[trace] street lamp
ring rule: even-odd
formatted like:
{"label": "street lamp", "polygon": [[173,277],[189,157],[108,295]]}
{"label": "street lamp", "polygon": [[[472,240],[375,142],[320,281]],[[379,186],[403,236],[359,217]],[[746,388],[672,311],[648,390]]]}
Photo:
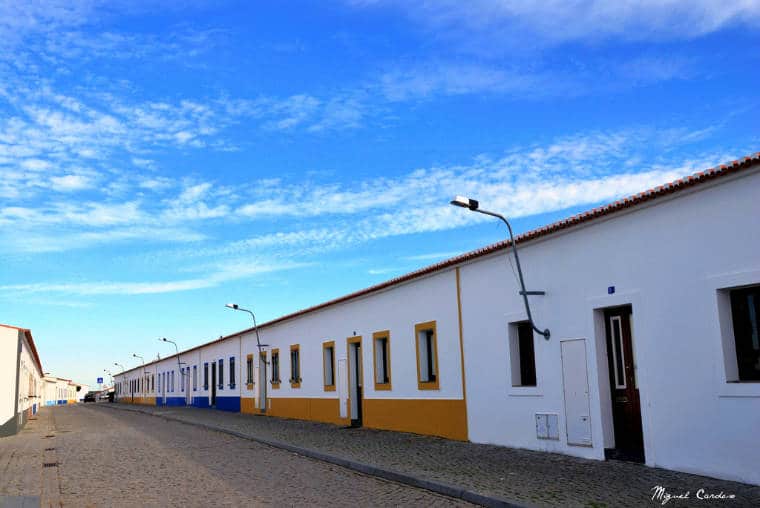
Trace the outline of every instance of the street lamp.
{"label": "street lamp", "polygon": [[142,362],[143,374],[141,381],[140,379],[141,389],[142,387],[141,392],[144,393],[146,392],[145,387],[146,389],[147,379],[145,375],[147,372],[144,367],[144,358],[141,356],[133,353],[133,357],[140,358]]}
{"label": "street lamp", "polygon": [[109,375],[109,376],[111,379],[111,384],[113,387],[113,377],[110,371],[106,369],[104,369],[104,372]]}
{"label": "street lamp", "polygon": [[246,312],[251,315],[253,320],[255,333],[256,333],[257,345],[260,354],[261,356],[261,351],[263,347],[268,347],[268,344],[261,344],[259,334],[258,328],[255,316],[253,312],[247,309],[241,308],[238,304],[234,303],[225,304],[225,307],[235,310],[239,311]]}
{"label": "street lamp", "polygon": [[501,214],[480,209],[478,201],[461,196],[456,196],[449,204],[468,209],[472,211],[498,218],[504,222],[508,228],[510,239],[510,245],[515,258],[521,289],[519,293],[523,298],[528,320],[534,330],[548,341],[550,338],[550,329],[540,330],[533,321],[530,309],[528,295],[544,295],[545,291],[527,291],[525,285],[520,263],[517,247],[509,221]]}
{"label": "street lamp", "polygon": [[[122,391],[126,392],[127,387],[126,383],[126,379],[123,379],[120,383],[120,391]],[[121,373],[123,374],[126,370],[124,366],[118,363],[114,363],[114,366],[117,366],[121,368]]]}
{"label": "street lamp", "polygon": [[170,343],[174,345],[175,347],[178,365],[178,370],[183,377],[183,387],[184,385],[184,379],[185,373],[182,371],[181,366],[184,362],[181,362],[180,359],[178,347],[175,341],[169,339],[165,337],[162,337],[157,340],[164,342]]}

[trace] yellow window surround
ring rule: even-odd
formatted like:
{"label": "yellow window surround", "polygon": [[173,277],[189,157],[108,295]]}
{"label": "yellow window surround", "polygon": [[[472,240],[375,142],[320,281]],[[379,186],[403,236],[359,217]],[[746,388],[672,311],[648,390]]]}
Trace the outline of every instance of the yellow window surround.
{"label": "yellow window surround", "polygon": [[[291,388],[295,389],[300,388],[302,377],[301,379],[300,356],[300,345],[296,344],[290,346],[291,358],[291,373],[290,382]],[[292,360],[293,356],[293,352],[297,352],[297,364],[296,362],[297,377],[294,376],[293,362]]]}
{"label": "yellow window surround", "polygon": [[[438,358],[436,320],[427,322],[416,324],[414,329],[415,333],[415,348],[417,359],[417,368],[418,390],[438,390],[439,386],[440,376]],[[421,350],[420,337],[421,332],[427,331],[432,331],[432,339],[430,357],[425,360],[433,367],[433,380],[427,379],[423,381],[421,360],[426,358],[421,358],[420,351]]]}
{"label": "yellow window surround", "polygon": [[[335,391],[336,389],[335,381],[336,377],[335,366],[336,368],[335,357],[335,342],[333,341],[323,342],[323,375],[324,391]],[[328,384],[327,374],[327,370],[325,364],[325,357],[327,349],[331,349],[332,373],[332,383]]]}
{"label": "yellow window surround", "polygon": [[[280,389],[279,364],[279,349],[272,349],[271,354],[272,359],[272,363],[270,364],[270,368],[274,369],[273,368],[274,364],[274,358],[277,357],[278,369],[277,378],[271,377],[270,383],[273,389]],[[274,375],[274,370],[269,374],[272,376]],[[264,352],[264,358],[266,361],[266,355]]]}
{"label": "yellow window surround", "polygon": [[255,370],[252,363],[253,363],[253,354],[247,354],[246,359],[246,377],[248,374],[248,365],[250,361],[251,367],[251,378],[246,380],[252,382],[247,382],[247,388],[248,390],[252,390],[254,386],[253,379],[255,371]]}
{"label": "yellow window surround", "polygon": [[[391,364],[390,341],[390,330],[384,330],[373,333],[372,337],[373,341],[373,355],[374,377],[374,386],[376,391],[387,391],[392,390],[391,377]],[[378,363],[378,354],[383,352],[378,350],[378,343],[379,339],[385,339],[385,354],[386,361],[385,368],[387,381],[379,378]]]}

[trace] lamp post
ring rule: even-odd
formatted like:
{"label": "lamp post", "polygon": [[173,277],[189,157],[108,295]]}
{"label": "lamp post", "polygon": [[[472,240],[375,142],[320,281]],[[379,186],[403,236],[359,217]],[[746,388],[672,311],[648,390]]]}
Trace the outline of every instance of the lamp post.
{"label": "lamp post", "polygon": [[[122,375],[126,370],[124,366],[118,363],[114,363],[114,366],[117,366],[121,368]],[[120,385],[120,390],[126,388],[126,384],[125,386],[123,381]]]}
{"label": "lamp post", "polygon": [[109,377],[111,380],[111,384],[113,387],[113,377],[110,371],[106,369],[104,369],[104,372],[109,375]]}
{"label": "lamp post", "polygon": [[181,366],[184,362],[180,361],[179,351],[176,342],[165,337],[162,337],[157,340],[164,342],[170,343],[174,345],[176,353],[178,365],[178,371],[182,377],[182,386],[184,387],[186,386],[185,381],[185,372],[183,372]]}
{"label": "lamp post", "polygon": [[235,310],[244,312],[248,313],[252,317],[254,325],[254,329],[256,334],[257,343],[257,347],[259,351],[259,355],[261,356],[261,351],[263,347],[268,347],[268,344],[261,344],[259,334],[258,328],[255,316],[253,312],[247,309],[241,308],[238,304],[234,303],[229,303],[224,306],[226,307]]}
{"label": "lamp post", "polygon": [[142,369],[141,383],[140,381],[141,388],[140,392],[144,394],[145,393],[145,389],[146,379],[145,375],[147,372],[144,367],[144,358],[141,356],[133,353],[133,357],[139,358],[141,360],[142,364]]}
{"label": "lamp post", "polygon": [[509,233],[511,250],[513,251],[516,263],[519,279],[521,289],[519,293],[523,298],[528,320],[534,331],[543,336],[546,340],[550,340],[550,333],[549,329],[540,330],[535,324],[533,320],[529,304],[528,295],[544,295],[545,291],[527,291],[525,287],[524,278],[522,272],[516,243],[514,239],[512,228],[509,222],[503,215],[490,211],[479,209],[479,201],[461,196],[456,196],[449,204],[468,209],[475,212],[495,217],[501,220],[506,224]]}

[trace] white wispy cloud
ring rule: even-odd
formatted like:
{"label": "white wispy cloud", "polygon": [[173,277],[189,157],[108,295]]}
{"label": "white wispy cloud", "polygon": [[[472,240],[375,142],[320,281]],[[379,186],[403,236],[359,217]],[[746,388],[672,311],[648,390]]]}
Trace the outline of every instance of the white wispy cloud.
{"label": "white wispy cloud", "polygon": [[281,263],[257,264],[248,262],[235,265],[228,265],[217,271],[208,274],[202,277],[176,280],[141,282],[123,282],[105,281],[70,283],[49,283],[13,284],[0,286],[0,290],[22,294],[61,294],[83,296],[116,295],[139,295],[180,292],[214,287],[226,282],[247,278],[256,275],[304,267],[307,263],[285,262]]}
{"label": "white wispy cloud", "polygon": [[402,101],[419,98],[427,98],[442,95],[460,95],[482,93],[517,94],[524,96],[546,95],[550,93],[558,93],[562,85],[555,80],[548,74],[526,69],[508,69],[489,64],[464,63],[451,61],[445,62],[438,61],[410,67],[399,67],[381,74],[379,81],[379,87],[384,97],[391,101]]}
{"label": "white wispy cloud", "polygon": [[616,1],[598,0],[525,2],[517,0],[473,0],[466,2],[455,0],[442,0],[434,2],[408,2],[400,0],[348,0],[349,4],[361,8],[390,7],[401,10],[424,26],[434,31],[439,38],[457,41],[464,50],[493,51],[501,43],[503,51],[517,46],[533,48],[537,45],[550,45],[576,41],[592,42],[612,38],[628,41],[638,41],[691,39],[715,32],[729,26],[743,24],[757,25],[760,20],[760,3],[742,0],[620,0]]}

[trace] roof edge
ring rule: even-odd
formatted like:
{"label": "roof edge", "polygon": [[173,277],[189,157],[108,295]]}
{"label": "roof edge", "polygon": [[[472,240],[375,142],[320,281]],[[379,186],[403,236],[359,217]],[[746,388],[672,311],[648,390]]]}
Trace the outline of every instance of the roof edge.
{"label": "roof edge", "polygon": [[[515,237],[515,243],[520,244],[565,230],[651,201],[666,196],[742,171],[760,163],[760,151],[742,158],[713,167],[617,200],[520,234]],[[297,317],[315,312],[338,304],[343,303],[431,274],[492,254],[500,250],[506,250],[512,244],[508,239],[453,257],[363,289],[296,311],[284,315],[258,325],[259,329],[266,328]],[[169,359],[254,331],[256,327],[250,327],[193,347],[179,353],[115,374],[116,376]]]}

